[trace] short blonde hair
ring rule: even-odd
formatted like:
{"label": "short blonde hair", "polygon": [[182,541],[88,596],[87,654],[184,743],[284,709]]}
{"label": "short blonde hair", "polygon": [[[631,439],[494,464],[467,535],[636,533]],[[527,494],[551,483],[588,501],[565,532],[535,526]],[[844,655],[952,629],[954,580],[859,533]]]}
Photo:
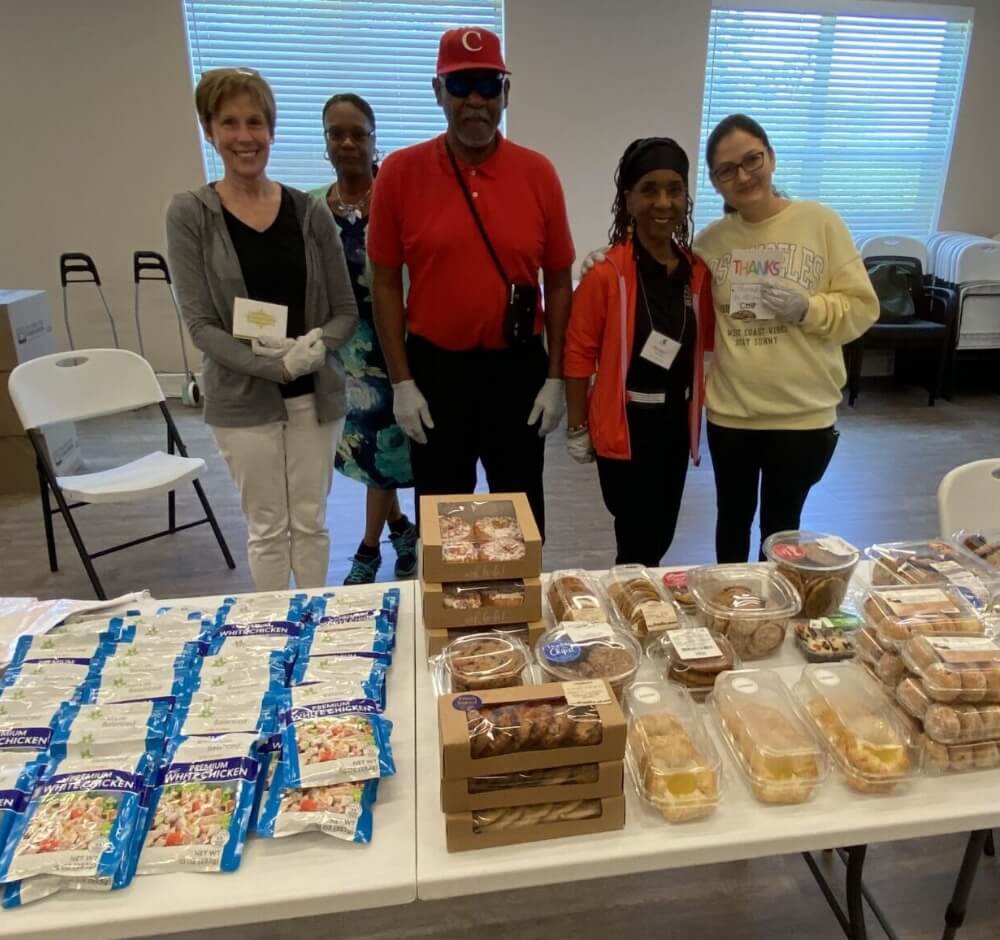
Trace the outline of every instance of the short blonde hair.
{"label": "short blonde hair", "polygon": [[275,100],[270,86],[257,71],[247,68],[218,68],[205,71],[199,80],[195,93],[195,102],[199,120],[206,135],[210,133],[211,120],[219,110],[225,100],[241,94],[248,94],[253,98],[262,110],[272,135],[274,134],[276,122],[276,109]]}

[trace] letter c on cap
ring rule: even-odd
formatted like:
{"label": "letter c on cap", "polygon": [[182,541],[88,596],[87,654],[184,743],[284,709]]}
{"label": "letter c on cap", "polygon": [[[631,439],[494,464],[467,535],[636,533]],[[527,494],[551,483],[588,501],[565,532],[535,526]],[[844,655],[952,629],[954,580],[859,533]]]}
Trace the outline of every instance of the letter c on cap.
{"label": "letter c on cap", "polygon": [[[481,51],[483,48],[481,33],[475,30],[471,30],[464,33],[461,40],[464,48],[468,51],[473,52]],[[479,41],[479,45],[474,45],[470,44],[470,37],[474,37]]]}

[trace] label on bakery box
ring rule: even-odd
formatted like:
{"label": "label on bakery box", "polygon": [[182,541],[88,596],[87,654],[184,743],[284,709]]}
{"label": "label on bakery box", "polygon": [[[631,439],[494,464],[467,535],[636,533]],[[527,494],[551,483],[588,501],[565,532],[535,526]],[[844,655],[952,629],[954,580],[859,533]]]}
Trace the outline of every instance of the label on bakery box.
{"label": "label on bakery box", "polygon": [[562,684],[563,694],[568,705],[575,706],[609,704],[611,699],[606,683],[602,680],[583,680],[579,681],[566,682]]}
{"label": "label on bakery box", "polygon": [[613,628],[608,623],[586,623],[580,624],[572,622],[562,622],[559,626],[559,633],[560,639],[564,639],[570,642],[579,644],[592,642],[598,640],[610,640],[614,638]]}
{"label": "label on bakery box", "polygon": [[950,664],[967,663],[1000,663],[1000,646],[994,641],[987,637],[927,637],[931,644],[938,652],[942,661]]}
{"label": "label on bakery box", "polygon": [[452,701],[452,707],[460,711],[478,710],[482,705],[482,701],[480,697],[472,694],[463,694],[455,697]]}
{"label": "label on bakery box", "polygon": [[898,592],[884,591],[880,595],[896,617],[903,618],[931,613],[936,614],[960,614],[961,611],[945,591],[938,588],[912,589]]}
{"label": "label on bakery box", "polygon": [[708,629],[703,627],[677,629],[670,633],[670,641],[678,657],[685,661],[721,657],[722,653]]}

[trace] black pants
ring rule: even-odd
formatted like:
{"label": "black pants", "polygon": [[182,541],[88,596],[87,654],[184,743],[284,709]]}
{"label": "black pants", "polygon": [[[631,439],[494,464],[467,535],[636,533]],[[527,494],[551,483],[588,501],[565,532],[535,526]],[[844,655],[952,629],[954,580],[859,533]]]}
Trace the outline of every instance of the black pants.
{"label": "black pants", "polygon": [[716,483],[717,499],[716,552],[719,563],[746,562],[749,558],[751,529],[760,493],[760,528],[761,544],[773,532],[799,528],[802,510],[811,487],[822,478],[834,453],[839,435],[834,427],[800,431],[730,429],[708,422],[707,434]]}
{"label": "black pants", "polygon": [[688,407],[644,407],[629,405],[627,411],[632,456],[629,461],[597,457],[600,484],[605,505],[614,518],[617,551],[616,564],[638,563],[647,566],[657,566],[669,548],[674,536],[689,462]]}
{"label": "black pants", "polygon": [[530,427],[527,422],[533,403],[547,376],[548,359],[540,340],[507,350],[446,351],[413,334],[407,340],[409,366],[417,386],[427,400],[435,428],[427,430],[427,444],[411,443],[411,459],[418,507],[420,495],[473,493],[477,478],[477,461],[482,461],[491,492],[525,492],[543,537],[545,520],[543,482],[544,438],[538,436],[538,423]]}

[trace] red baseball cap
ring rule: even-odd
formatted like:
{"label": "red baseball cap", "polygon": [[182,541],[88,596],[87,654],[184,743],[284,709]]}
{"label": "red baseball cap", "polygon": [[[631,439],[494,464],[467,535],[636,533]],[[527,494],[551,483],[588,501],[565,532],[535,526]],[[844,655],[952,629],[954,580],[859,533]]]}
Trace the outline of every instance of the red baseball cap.
{"label": "red baseball cap", "polygon": [[441,75],[464,70],[478,69],[509,73],[503,58],[500,38],[494,33],[481,27],[465,27],[447,31],[442,35],[439,46],[436,74]]}

